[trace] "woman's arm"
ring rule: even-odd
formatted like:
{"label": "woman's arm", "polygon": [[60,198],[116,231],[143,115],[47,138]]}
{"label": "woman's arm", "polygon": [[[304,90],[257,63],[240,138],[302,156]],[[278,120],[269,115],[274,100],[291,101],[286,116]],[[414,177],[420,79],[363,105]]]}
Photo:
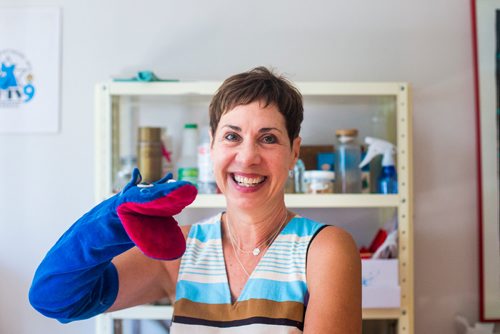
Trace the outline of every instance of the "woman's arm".
{"label": "woman's arm", "polygon": [[342,229],[333,226],[324,228],[314,239],[310,246],[307,257],[307,284],[310,295],[305,317],[304,333],[355,334],[360,334],[362,330],[361,285],[361,260],[355,243],[350,235]]}
{"label": "woman's arm", "polygon": [[[130,250],[118,256],[112,261],[118,271],[119,287],[118,294],[114,303],[106,312],[110,312],[129,307],[153,302],[163,298],[168,297],[173,302],[175,298],[175,290],[180,264],[180,259],[169,261],[160,261],[152,259],[144,255],[138,248],[135,247]],[[180,226],[186,239],[189,232],[190,226]]]}
{"label": "woman's arm", "polygon": [[[139,183],[141,179],[139,171],[135,169],[131,180],[122,191],[97,205],[79,219],[65,232],[48,252],[36,270],[29,293],[29,300],[33,307],[45,316],[57,319],[63,323],[90,318],[109,309],[115,302],[118,294],[122,296],[132,295],[119,303],[120,307],[127,307],[132,302],[147,300],[158,295],[160,290],[155,283],[161,281],[162,272],[159,264],[147,259],[136,251],[127,252],[136,245],[145,254],[152,258],[169,260],[179,258],[185,249],[185,237],[173,217],[193,201],[196,195],[196,187],[184,181],[169,182],[169,175],[151,185],[145,186]],[[119,274],[125,290],[119,294]],[[144,289],[145,286],[152,286],[151,294]],[[131,282],[139,285],[139,288],[131,287]],[[118,268],[111,261],[117,258]],[[135,266],[144,271],[137,274]],[[118,259],[124,252],[128,253],[122,259]],[[145,297],[138,297],[142,293],[146,293]],[[140,279],[145,279],[147,283],[142,283]]]}
{"label": "woman's arm", "polygon": [[[112,261],[116,268],[118,273],[118,293],[113,304],[106,312],[114,311],[138,305],[154,302],[167,296],[167,290],[172,283],[169,281],[169,277],[161,261],[156,260],[149,258],[142,253],[138,248],[135,247],[130,250],[118,256]],[[172,262],[179,260],[173,260]]]}

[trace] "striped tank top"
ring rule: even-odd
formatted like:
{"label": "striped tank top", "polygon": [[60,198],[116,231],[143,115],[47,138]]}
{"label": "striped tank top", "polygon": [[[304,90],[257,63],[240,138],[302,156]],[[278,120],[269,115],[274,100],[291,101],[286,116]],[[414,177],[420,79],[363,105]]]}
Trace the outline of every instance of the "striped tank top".
{"label": "striped tank top", "polygon": [[271,333],[275,334],[302,333],[308,294],[306,279],[306,260],[308,247],[312,239],[324,225],[302,217],[296,216],[289,222],[270,246],[253,271],[236,302],[232,303],[223,254],[221,238],[221,214],[192,226],[188,235],[186,251],[182,258],[177,282],[171,333],[175,334],[194,333],[224,333],[247,334]]}

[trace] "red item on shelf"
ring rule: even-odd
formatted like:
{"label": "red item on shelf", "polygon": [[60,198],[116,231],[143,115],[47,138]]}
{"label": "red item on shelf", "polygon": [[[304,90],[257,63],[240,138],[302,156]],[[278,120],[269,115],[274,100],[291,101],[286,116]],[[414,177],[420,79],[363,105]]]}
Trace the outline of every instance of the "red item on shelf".
{"label": "red item on shelf", "polygon": [[369,252],[374,253],[375,253],[377,249],[381,246],[387,237],[387,231],[386,231],[383,229],[379,229],[373,240],[369,248]]}
{"label": "red item on shelf", "polygon": [[361,259],[370,259],[372,257],[373,253],[369,251],[369,249],[364,246],[362,246],[359,251]]}

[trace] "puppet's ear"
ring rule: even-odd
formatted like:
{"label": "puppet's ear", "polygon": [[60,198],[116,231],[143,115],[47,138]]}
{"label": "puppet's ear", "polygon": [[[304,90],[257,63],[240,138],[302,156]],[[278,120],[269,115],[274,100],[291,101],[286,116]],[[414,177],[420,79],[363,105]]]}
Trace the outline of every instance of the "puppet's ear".
{"label": "puppet's ear", "polygon": [[162,184],[167,182],[173,178],[173,177],[172,173],[167,173],[164,177],[159,180],[153,183],[156,184]]}
{"label": "puppet's ear", "polygon": [[128,190],[130,188],[140,183],[142,179],[142,177],[138,168],[134,168],[132,172],[131,178],[128,184],[123,188],[122,193],[122,194]]}

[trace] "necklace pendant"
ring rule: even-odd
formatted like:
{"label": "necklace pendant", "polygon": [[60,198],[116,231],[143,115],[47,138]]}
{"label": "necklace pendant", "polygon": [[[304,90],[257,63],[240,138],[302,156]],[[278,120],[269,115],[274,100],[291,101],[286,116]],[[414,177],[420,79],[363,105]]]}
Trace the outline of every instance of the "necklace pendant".
{"label": "necklace pendant", "polygon": [[257,247],[253,249],[252,254],[255,256],[259,255],[261,251],[259,251],[261,250]]}

